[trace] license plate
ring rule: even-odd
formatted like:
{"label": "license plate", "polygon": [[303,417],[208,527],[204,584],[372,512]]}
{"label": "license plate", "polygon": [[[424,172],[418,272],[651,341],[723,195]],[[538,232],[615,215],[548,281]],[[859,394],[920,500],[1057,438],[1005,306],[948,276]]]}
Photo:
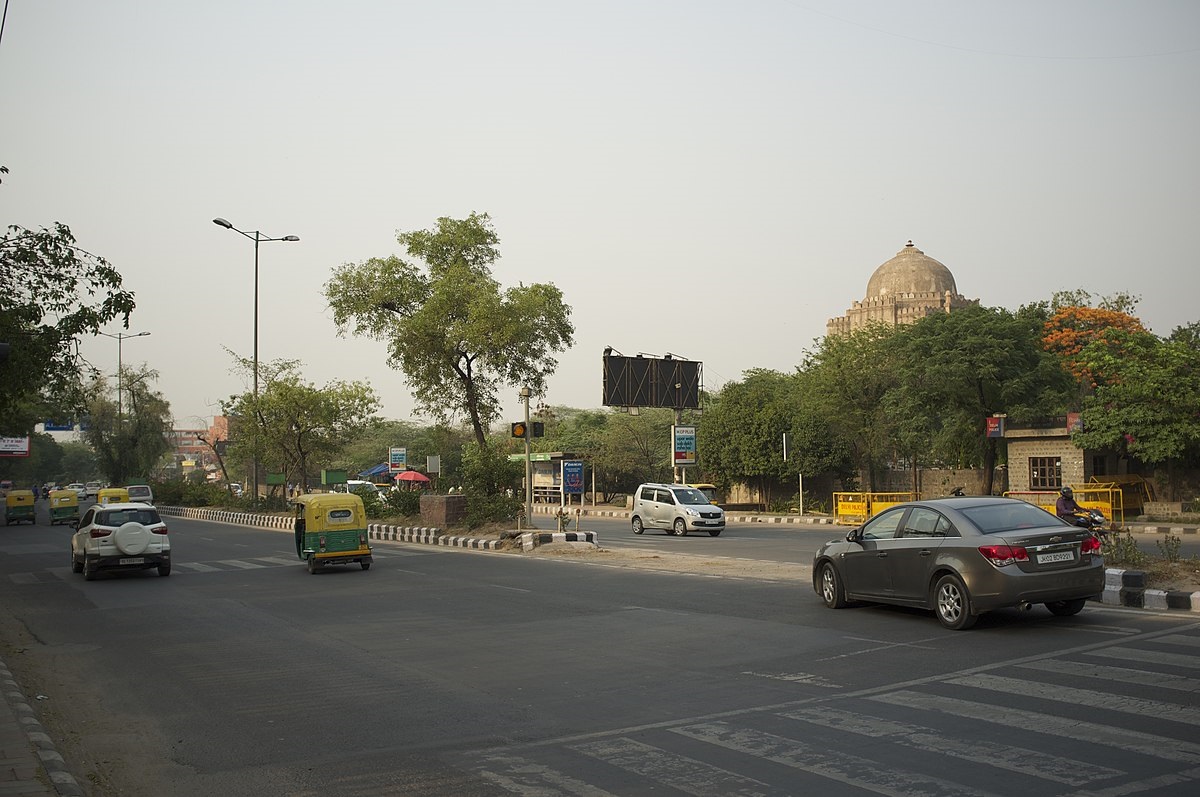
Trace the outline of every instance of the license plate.
{"label": "license plate", "polygon": [[119,562],[122,565],[144,564],[144,557],[131,557],[127,558],[121,558]]}
{"label": "license plate", "polygon": [[1037,560],[1039,564],[1074,561],[1074,555],[1071,550],[1042,554],[1037,554]]}

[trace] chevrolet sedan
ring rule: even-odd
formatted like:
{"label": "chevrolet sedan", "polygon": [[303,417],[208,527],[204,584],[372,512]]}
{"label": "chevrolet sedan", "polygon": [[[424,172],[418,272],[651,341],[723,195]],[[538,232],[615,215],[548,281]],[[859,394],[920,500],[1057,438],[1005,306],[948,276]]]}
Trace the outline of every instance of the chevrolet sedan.
{"label": "chevrolet sedan", "polygon": [[1099,539],[1091,531],[1070,525],[1038,507],[1018,500],[998,497],[957,497],[905,503],[889,508],[839,539],[824,543],[814,555],[813,587],[828,608],[843,608],[853,600],[931,609],[945,628],[962,631],[974,625],[980,613],[1011,606],[1027,609],[1040,602],[1054,615],[1069,616],[1082,611],[1088,599],[1103,592],[1104,572]]}

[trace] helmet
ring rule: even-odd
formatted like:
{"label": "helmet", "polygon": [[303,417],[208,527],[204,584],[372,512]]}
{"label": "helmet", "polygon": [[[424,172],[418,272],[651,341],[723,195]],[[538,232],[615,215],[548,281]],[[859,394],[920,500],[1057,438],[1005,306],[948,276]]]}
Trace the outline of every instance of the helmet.
{"label": "helmet", "polygon": [[1069,486],[1063,486],[1060,490],[1061,496],[1068,498],[1073,498],[1073,489]]}

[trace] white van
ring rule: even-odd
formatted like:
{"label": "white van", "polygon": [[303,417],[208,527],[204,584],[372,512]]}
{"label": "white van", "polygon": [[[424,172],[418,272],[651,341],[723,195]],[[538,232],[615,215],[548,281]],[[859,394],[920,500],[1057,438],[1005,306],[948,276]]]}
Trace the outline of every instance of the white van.
{"label": "white van", "polygon": [[128,491],[129,501],[143,503],[153,505],[153,493],[151,488],[147,485],[131,485],[124,488]]}

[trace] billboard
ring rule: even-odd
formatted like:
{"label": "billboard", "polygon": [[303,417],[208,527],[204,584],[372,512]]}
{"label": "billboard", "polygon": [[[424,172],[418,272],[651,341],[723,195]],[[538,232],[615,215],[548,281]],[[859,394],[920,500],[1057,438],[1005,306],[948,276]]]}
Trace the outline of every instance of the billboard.
{"label": "billboard", "polygon": [[672,458],[674,467],[680,467],[695,466],[697,463],[696,426],[672,425],[672,432],[673,447]]}
{"label": "billboard", "polygon": [[701,362],[678,359],[668,356],[661,358],[640,356],[634,357],[606,353],[603,358],[603,406],[671,408],[669,409],[698,409],[700,405],[700,393],[703,387],[703,366]]}
{"label": "billboard", "polygon": [[0,456],[5,457],[20,457],[29,456],[30,452],[30,437],[0,437]]}

